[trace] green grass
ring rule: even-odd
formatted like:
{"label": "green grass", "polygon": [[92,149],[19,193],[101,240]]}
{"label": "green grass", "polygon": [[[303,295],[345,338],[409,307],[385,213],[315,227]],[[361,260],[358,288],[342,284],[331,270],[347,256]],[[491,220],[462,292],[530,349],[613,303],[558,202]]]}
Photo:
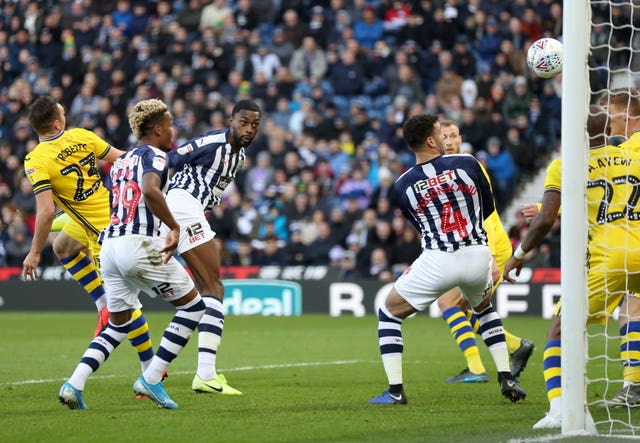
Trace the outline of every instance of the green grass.
{"label": "green grass", "polygon": [[[495,442],[547,436],[554,433],[531,430],[531,426],[548,410],[541,367],[547,320],[514,316],[503,321],[511,331],[535,341],[538,347],[520,381],[529,394],[525,402],[513,404],[501,397],[492,361],[483,344],[480,349],[492,380],[486,384],[445,384],[441,380],[462,370],[465,363],[443,321],[420,316],[407,321],[403,329],[405,341],[404,368],[405,390],[411,403],[406,407],[369,406],[366,401],[386,388],[386,380],[377,348],[377,320],[373,317],[358,318],[309,315],[293,318],[257,317],[228,317],[218,360],[219,370],[225,374],[232,385],[245,393],[237,397],[197,395],[189,389],[196,365],[196,339],[192,341],[171,366],[165,388],[181,408],[174,411],[158,409],[148,400],[135,400],[131,387],[140,370],[137,358],[129,345],[124,343],[89,381],[84,392],[89,411],[70,411],[57,403],[58,388],[71,374],[84,351],[94,326],[93,313],[0,313],[0,442],[123,442],[168,441],[175,442],[234,441],[245,442],[364,441]],[[147,313],[155,346],[170,317],[170,313]],[[582,438],[564,441],[586,441]]]}

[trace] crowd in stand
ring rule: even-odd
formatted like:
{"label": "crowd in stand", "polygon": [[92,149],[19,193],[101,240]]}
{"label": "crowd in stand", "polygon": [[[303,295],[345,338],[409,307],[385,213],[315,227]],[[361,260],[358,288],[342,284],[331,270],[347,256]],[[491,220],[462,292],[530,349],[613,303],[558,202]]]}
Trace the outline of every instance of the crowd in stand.
{"label": "crowd in stand", "polygon": [[[562,2],[558,0],[245,0],[100,0],[60,0],[54,1],[0,0],[0,265],[20,266],[29,249],[35,204],[31,186],[22,169],[23,158],[38,143],[26,117],[28,105],[39,95],[53,95],[67,109],[68,125],[90,129],[117,148],[126,149],[135,143],[125,117],[131,104],[155,96],[169,104],[176,128],[176,147],[203,131],[225,128],[232,104],[245,97],[255,99],[264,111],[259,135],[248,149],[248,160],[222,205],[211,211],[210,222],[217,233],[223,265],[331,265],[341,269],[345,278],[371,277],[392,280],[420,253],[420,239],[395,208],[389,191],[396,178],[415,161],[402,141],[401,125],[410,113],[433,113],[459,123],[464,151],[477,156],[491,173],[498,210],[505,209],[518,185],[539,169],[557,146],[560,128],[560,78],[544,81],[527,72],[525,57],[529,43],[543,36],[562,36]],[[55,264],[53,253],[45,251],[42,264]],[[517,238],[526,224],[512,228],[512,237]]]}

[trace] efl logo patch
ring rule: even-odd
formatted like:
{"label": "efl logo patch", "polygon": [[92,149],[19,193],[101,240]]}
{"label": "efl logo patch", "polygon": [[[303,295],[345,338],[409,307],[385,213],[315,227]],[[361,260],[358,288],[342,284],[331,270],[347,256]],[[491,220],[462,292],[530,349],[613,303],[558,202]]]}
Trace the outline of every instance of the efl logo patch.
{"label": "efl logo patch", "polygon": [[166,159],[163,157],[157,156],[153,158],[152,164],[153,168],[154,168],[159,171],[163,171],[166,167]]}

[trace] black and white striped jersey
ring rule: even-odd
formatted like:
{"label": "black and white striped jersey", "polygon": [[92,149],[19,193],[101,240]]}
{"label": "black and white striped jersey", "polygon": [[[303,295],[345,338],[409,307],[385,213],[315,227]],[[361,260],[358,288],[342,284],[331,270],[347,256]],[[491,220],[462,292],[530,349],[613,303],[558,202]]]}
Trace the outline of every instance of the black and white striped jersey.
{"label": "black and white striped jersey", "polygon": [[394,185],[394,191],[403,214],[421,232],[423,248],[451,252],[466,246],[477,245],[487,245],[487,237],[483,221],[495,210],[493,197],[488,179],[475,158],[468,155],[446,155],[437,157],[427,162],[415,165],[397,179]]}
{"label": "black and white striped jersey", "polygon": [[168,183],[168,169],[166,155],[163,151],[149,145],[142,145],[134,148],[115,160],[110,171],[111,185],[111,201],[112,211],[110,224],[103,230],[99,238],[100,243],[104,238],[117,237],[132,234],[137,234],[151,236],[158,236],[160,221],[147,206],[141,189],[143,176],[148,173],[157,173],[161,178],[161,190],[166,190]]}
{"label": "black and white striped jersey", "polygon": [[246,158],[244,147],[240,148],[239,152],[234,153],[228,139],[229,129],[208,132],[195,137],[178,149],[169,153],[169,166],[175,169],[175,173],[170,180],[169,189],[181,189],[188,192],[201,202],[204,211],[221,203],[223,193],[241,168]]}

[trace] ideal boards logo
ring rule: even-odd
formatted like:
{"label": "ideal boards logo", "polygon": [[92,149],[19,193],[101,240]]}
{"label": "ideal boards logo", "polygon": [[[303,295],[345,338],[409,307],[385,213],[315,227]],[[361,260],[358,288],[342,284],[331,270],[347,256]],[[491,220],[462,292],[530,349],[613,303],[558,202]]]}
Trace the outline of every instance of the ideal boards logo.
{"label": "ideal boards logo", "polygon": [[301,285],[294,282],[278,280],[245,279],[247,280],[222,280],[225,287],[225,294],[223,304],[223,310],[225,314],[240,315],[300,316],[302,312],[302,292]]}

